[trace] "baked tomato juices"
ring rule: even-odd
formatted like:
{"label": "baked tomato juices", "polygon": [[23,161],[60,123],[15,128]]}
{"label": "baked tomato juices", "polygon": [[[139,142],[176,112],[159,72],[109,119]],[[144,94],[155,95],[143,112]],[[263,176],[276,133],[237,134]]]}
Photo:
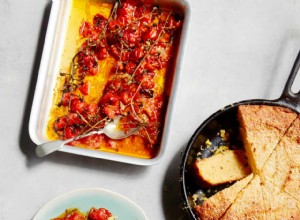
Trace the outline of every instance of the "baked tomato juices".
{"label": "baked tomato juices", "polygon": [[150,1],[136,1],[130,0],[111,2],[73,0],[63,54],[47,128],[47,135],[49,139],[66,139],[84,134],[93,130],[101,129],[105,123],[119,115],[123,116],[120,125],[125,130],[134,127],[140,127],[139,131],[133,136],[120,140],[113,140],[103,135],[94,135],[71,142],[73,146],[118,153],[143,158],[152,158],[156,156],[160,144],[165,112],[173,76],[174,66],[183,18],[175,9],[153,5]]}

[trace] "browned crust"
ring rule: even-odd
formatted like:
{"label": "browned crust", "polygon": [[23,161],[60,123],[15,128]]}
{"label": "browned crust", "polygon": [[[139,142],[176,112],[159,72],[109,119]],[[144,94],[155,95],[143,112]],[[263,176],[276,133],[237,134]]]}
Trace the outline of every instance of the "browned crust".
{"label": "browned crust", "polygon": [[259,173],[264,164],[267,160],[285,133],[297,116],[296,113],[286,108],[276,106],[260,105],[242,105],[238,107],[238,119],[240,123],[240,131],[246,152],[251,168],[254,173]]}
{"label": "browned crust", "polygon": [[195,208],[195,213],[202,219],[212,220],[216,220],[220,218],[235,199],[237,195],[243,188],[247,186],[247,185],[253,177],[253,174],[252,174],[241,180],[236,182],[231,186],[217,193],[211,197],[205,200],[201,205],[197,205]]}

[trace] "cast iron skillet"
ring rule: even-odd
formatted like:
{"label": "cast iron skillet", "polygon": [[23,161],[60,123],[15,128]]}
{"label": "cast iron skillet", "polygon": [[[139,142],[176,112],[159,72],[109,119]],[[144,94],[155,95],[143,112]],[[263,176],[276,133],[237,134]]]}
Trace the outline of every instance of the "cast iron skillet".
{"label": "cast iron skillet", "polygon": [[[180,181],[182,194],[184,202],[183,203],[183,208],[186,209],[189,215],[193,219],[197,219],[193,211],[193,203],[191,198],[195,193],[199,196],[197,202],[201,202],[202,196],[208,197],[225,188],[230,184],[223,185],[207,189],[202,188],[195,184],[195,181],[192,175],[191,164],[195,159],[196,157],[203,158],[211,156],[216,149],[220,146],[228,144],[231,146],[242,146],[237,134],[238,134],[238,123],[236,118],[237,108],[240,105],[265,105],[280,106],[288,108],[300,114],[300,91],[297,93],[293,93],[291,89],[300,66],[300,52],[299,52],[287,81],[281,97],[275,100],[269,100],[259,99],[247,100],[231,104],[216,112],[203,122],[197,129],[192,136],[183,154],[182,163],[180,169]],[[219,136],[221,128],[231,134],[229,140],[224,143],[224,140]],[[207,148],[205,143],[208,138],[214,147]]]}

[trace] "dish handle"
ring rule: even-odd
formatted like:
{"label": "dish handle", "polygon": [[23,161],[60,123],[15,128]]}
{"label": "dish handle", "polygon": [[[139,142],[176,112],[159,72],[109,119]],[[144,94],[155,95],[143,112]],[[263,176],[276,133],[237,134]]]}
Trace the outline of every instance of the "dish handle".
{"label": "dish handle", "polygon": [[292,109],[300,113],[300,90],[296,93],[295,94],[292,90],[292,86],[297,75],[300,67],[300,51],[299,51],[293,66],[290,74],[288,78],[281,96],[276,100],[275,101],[288,106]]}

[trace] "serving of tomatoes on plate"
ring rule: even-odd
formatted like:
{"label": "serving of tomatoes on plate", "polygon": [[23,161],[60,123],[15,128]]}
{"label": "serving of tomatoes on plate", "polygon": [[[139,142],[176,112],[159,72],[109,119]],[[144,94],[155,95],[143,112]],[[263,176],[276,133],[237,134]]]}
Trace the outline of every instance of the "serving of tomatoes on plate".
{"label": "serving of tomatoes on plate", "polygon": [[58,217],[51,219],[54,220],[115,220],[116,218],[112,215],[110,211],[104,208],[91,208],[89,212],[88,213],[84,213],[82,212],[78,209],[70,209],[66,210],[63,214]]}

